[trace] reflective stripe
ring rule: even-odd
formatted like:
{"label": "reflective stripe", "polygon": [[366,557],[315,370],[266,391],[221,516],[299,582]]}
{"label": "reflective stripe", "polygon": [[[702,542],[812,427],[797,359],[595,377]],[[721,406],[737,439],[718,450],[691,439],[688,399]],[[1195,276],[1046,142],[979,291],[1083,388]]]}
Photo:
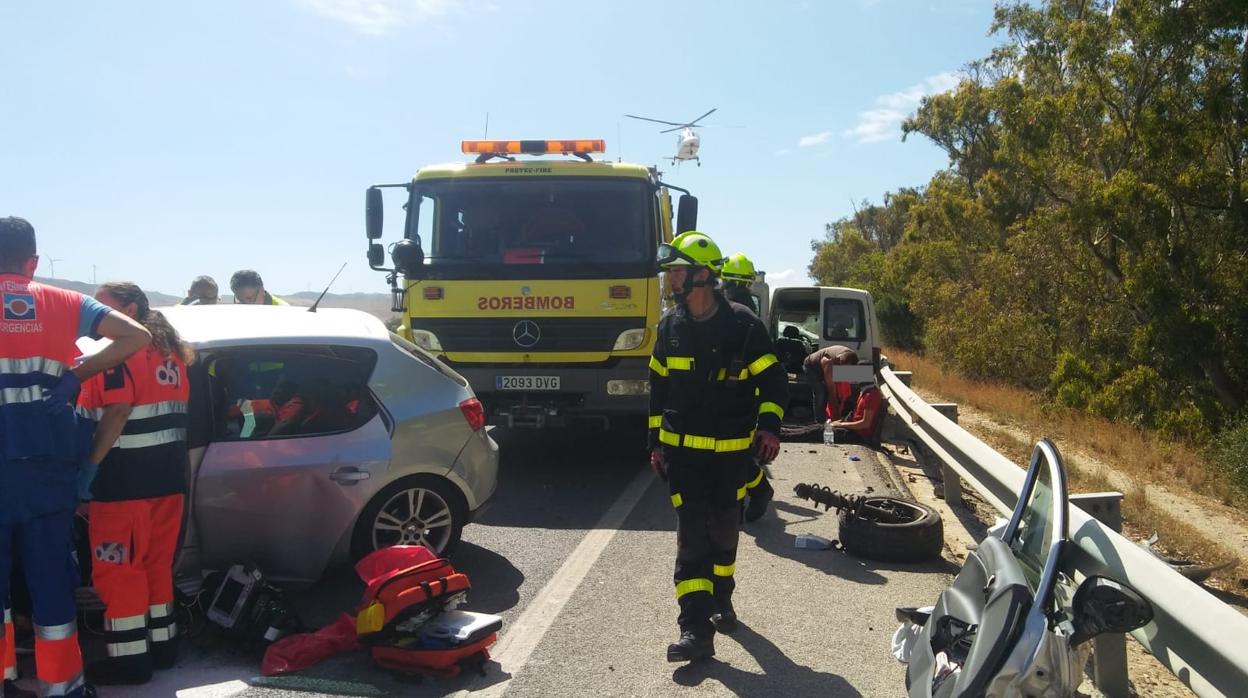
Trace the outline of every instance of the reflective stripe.
{"label": "reflective stripe", "polygon": [[[749,375],[748,369],[742,369],[740,373],[735,377],[739,380],[744,380],[748,379]],[[724,381],[727,376],[727,368],[721,368],[717,375],[717,380]]]}
{"label": "reflective stripe", "polygon": [[76,621],[71,621],[64,624],[49,626],[34,625],[34,629],[37,639],[45,641],[57,641],[71,638],[76,635]]}
{"label": "reflective stripe", "polygon": [[657,358],[653,356],[650,357],[649,367],[661,376],[666,377],[668,376],[668,369],[663,363],[659,362]]}
{"label": "reflective stripe", "polygon": [[774,414],[782,420],[784,416],[784,410],[779,404],[772,402],[766,401],[761,403],[758,410],[758,414],[761,415],[769,413]]}
{"label": "reflective stripe", "polygon": [[669,370],[692,370],[694,363],[694,357],[685,357],[669,356],[667,359],[667,366]]}
{"label": "reflective stripe", "polygon": [[125,642],[113,642],[107,643],[107,655],[112,658],[139,655],[144,654],[148,652],[148,641],[145,637],[144,639]]}
{"label": "reflective stripe", "polygon": [[116,618],[106,618],[104,626],[105,631],[114,632],[119,632],[138,629],[146,626],[146,614],[126,617]]}
{"label": "reflective stripe", "polygon": [[759,472],[754,479],[746,484],[746,489],[752,489],[758,486],[761,482],[764,476],[764,474],[761,468],[759,468]]}
{"label": "reflective stripe", "polygon": [[81,671],[72,678],[66,681],[54,683],[50,683],[42,681],[38,681],[39,691],[39,695],[50,697],[67,695],[80,688],[84,685],[84,679]]}
{"label": "reflective stripe", "polygon": [[753,441],[753,435],[734,439],[717,439],[713,437],[694,435],[682,435],[659,428],[659,441],[665,444],[700,450],[708,450],[718,452],[733,452],[749,449]]}
{"label": "reflective stripe", "polygon": [[88,408],[81,405],[76,405],[75,411],[79,417],[99,422],[103,414],[103,408]]}
{"label": "reflective stripe", "polygon": [[162,416],[170,414],[186,414],[188,402],[184,401],[175,401],[171,400],[141,405],[133,406],[129,415],[128,419],[133,420]]}
{"label": "reflective stripe", "polygon": [[779,362],[774,354],[769,353],[760,357],[753,362],[749,364],[748,369],[752,375],[757,375],[761,373],[772,365]]}
{"label": "reflective stripe", "polygon": [[660,428],[662,421],[662,415],[651,415],[648,419],[648,428]]}
{"label": "reflective stripe", "polygon": [[164,628],[158,628],[152,629],[149,633],[149,637],[152,642],[164,642],[172,640],[178,635],[177,623],[174,623],[169,626]]}
{"label": "reflective stripe", "polygon": [[746,450],[750,448],[753,442],[752,436],[743,438],[731,439],[721,439],[716,441],[713,449],[717,452],[732,452]]}
{"label": "reflective stripe", "polygon": [[712,437],[685,434],[682,438],[682,446],[695,449],[704,450],[716,450],[716,439]]}
{"label": "reflective stripe", "polygon": [[121,435],[114,444],[114,448],[134,449],[179,442],[186,439],[186,428],[172,428],[144,434],[137,434]]}
{"label": "reflective stripe", "polygon": [[713,574],[717,576],[726,577],[734,576],[735,570],[735,562],[728,565],[719,565],[717,564],[713,565]]}
{"label": "reflective stripe", "polygon": [[672,494],[670,498],[674,508],[679,508],[683,503],[683,499],[680,493]]}
{"label": "reflective stripe", "polygon": [[11,374],[41,373],[58,378],[63,375],[67,367],[64,363],[50,358],[37,356],[35,357],[13,358],[0,358],[0,373]]}
{"label": "reflective stripe", "polygon": [[44,399],[44,389],[38,385],[21,388],[6,388],[0,389],[0,405],[19,404],[42,402]]}
{"label": "reflective stripe", "polygon": [[16,681],[18,677],[16,666],[5,666],[2,673],[0,671],[0,679],[7,681]]}
{"label": "reflective stripe", "polygon": [[6,607],[5,606],[3,614],[3,623],[8,624],[12,622],[12,617],[10,608]]}
{"label": "reflective stripe", "polygon": [[737,498],[736,496],[737,501],[744,500],[746,493],[746,487],[742,487],[737,490]]}
{"label": "reflective stripe", "polygon": [[714,586],[711,580],[704,578],[696,578],[682,581],[676,584],[676,598],[679,599],[687,594],[699,592],[713,593]]}
{"label": "reflective stripe", "polygon": [[172,602],[169,603],[149,605],[149,616],[154,619],[171,615],[173,611],[173,605]]}

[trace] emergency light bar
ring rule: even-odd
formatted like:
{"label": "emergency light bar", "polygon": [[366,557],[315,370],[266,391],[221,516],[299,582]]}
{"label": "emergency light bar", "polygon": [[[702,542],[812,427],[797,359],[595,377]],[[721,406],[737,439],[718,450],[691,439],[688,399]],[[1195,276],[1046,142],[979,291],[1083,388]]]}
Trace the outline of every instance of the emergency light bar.
{"label": "emergency light bar", "polygon": [[466,154],[488,155],[517,154],[539,155],[543,154],[606,153],[605,139],[582,139],[580,140],[464,140],[461,144],[462,152]]}

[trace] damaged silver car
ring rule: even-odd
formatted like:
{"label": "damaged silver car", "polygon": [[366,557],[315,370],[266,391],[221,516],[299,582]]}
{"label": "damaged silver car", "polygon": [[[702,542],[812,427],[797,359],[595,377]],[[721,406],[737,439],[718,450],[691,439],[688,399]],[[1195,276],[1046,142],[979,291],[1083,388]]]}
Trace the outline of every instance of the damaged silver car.
{"label": "damaged silver car", "polygon": [[256,566],[273,580],[312,582],[329,566],[393,544],[422,544],[443,555],[455,548],[463,528],[493,495],[497,484],[498,448],[485,429],[485,415],[469,384],[449,367],[386,329],[377,318],[357,310],[221,306],[181,306],[163,311],[200,358],[191,368],[189,510],[178,568],[180,578],[241,563]]}

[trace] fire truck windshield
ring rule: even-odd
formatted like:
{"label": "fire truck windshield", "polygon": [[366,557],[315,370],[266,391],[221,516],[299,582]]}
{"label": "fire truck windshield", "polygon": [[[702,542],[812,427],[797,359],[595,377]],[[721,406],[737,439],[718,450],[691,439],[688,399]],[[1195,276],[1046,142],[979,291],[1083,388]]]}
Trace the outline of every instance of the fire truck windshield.
{"label": "fire truck windshield", "polygon": [[411,199],[417,210],[416,232],[426,243],[430,278],[623,278],[649,275],[658,234],[654,191],[648,182],[633,179],[592,177],[551,177],[518,179],[488,178],[461,178],[418,182]]}

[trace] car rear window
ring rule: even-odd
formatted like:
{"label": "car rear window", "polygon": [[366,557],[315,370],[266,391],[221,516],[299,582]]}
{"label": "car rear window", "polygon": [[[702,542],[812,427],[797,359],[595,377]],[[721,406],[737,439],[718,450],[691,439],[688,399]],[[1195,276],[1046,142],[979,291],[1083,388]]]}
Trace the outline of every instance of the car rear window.
{"label": "car rear window", "polygon": [[468,386],[467,380],[444,364],[435,357],[399,335],[390,333],[391,341],[395,346],[464,387]]}
{"label": "car rear window", "polygon": [[824,300],[823,309],[823,326],[822,331],[824,340],[862,342],[867,338],[867,331],[864,304],[859,300],[840,298],[829,298]]}

